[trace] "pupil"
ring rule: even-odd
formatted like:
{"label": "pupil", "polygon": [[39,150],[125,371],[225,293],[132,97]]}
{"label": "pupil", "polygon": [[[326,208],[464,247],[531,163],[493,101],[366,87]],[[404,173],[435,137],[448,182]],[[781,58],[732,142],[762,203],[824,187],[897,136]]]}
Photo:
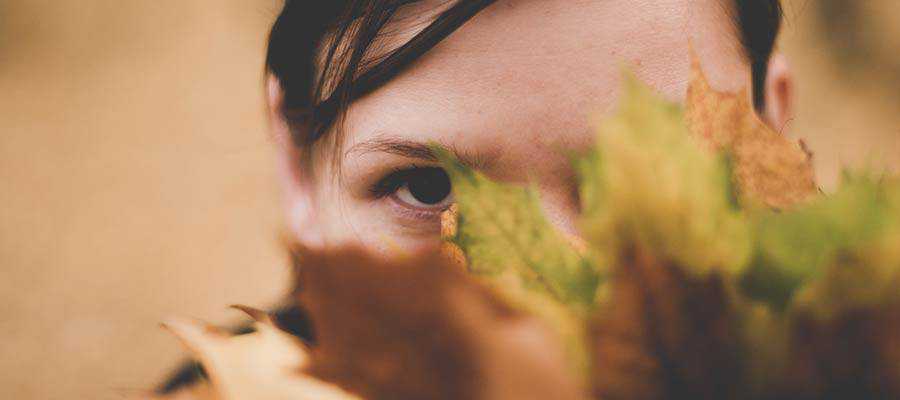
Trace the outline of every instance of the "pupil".
{"label": "pupil", "polygon": [[410,178],[407,184],[411,195],[418,201],[422,203],[431,205],[439,203],[445,199],[451,192],[451,183],[448,175],[442,168],[424,168]]}

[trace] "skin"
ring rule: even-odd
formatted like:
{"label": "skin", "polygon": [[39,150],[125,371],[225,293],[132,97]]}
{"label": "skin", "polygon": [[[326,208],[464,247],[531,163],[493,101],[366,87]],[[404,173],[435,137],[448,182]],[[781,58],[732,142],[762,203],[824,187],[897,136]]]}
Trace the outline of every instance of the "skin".
{"label": "skin", "polygon": [[[725,0],[501,0],[475,17],[401,75],[377,91],[353,103],[348,111],[341,144],[325,140],[314,146],[314,171],[299,171],[298,152],[289,143],[287,125],[276,112],[270,111],[271,125],[278,142],[291,231],[297,241],[308,246],[357,244],[376,251],[414,250],[438,244],[440,207],[417,207],[402,200],[411,198],[408,192],[380,198],[373,196],[369,187],[397,168],[434,166],[435,162],[399,151],[436,142],[455,150],[461,158],[496,180],[520,183],[532,182],[539,189],[546,216],[562,230],[577,234],[573,224],[578,212],[577,186],[567,153],[587,148],[593,141],[591,118],[610,111],[617,99],[621,67],[627,66],[667,97],[680,102],[685,97],[689,76],[690,50],[693,45],[714,87],[734,92],[750,85],[751,71]],[[763,119],[779,130],[790,117],[791,83],[788,69],[778,54],[772,60]],[[388,46],[395,46],[415,32],[416,24],[398,25],[400,34],[386,38]],[[269,80],[269,101],[274,111],[282,99],[276,80]]]}

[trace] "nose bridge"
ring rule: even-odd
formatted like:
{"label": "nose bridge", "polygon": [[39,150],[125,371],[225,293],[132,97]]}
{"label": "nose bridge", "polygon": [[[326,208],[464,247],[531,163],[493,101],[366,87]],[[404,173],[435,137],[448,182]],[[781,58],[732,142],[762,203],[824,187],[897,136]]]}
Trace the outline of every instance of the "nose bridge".
{"label": "nose bridge", "polygon": [[568,183],[557,183],[537,186],[540,200],[541,208],[549,222],[562,232],[571,235],[578,236],[578,229],[577,222],[579,211],[578,197],[575,189],[570,188]]}

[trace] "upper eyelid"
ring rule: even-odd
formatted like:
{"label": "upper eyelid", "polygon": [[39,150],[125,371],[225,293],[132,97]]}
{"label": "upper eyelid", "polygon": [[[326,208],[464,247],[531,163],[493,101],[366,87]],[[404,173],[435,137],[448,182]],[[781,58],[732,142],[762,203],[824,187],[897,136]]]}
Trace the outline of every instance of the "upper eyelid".
{"label": "upper eyelid", "polygon": [[[376,181],[370,188],[370,192],[380,195],[385,195],[387,190],[396,191],[402,186],[398,181],[406,179],[417,170],[427,168],[434,168],[438,166],[423,166],[415,164],[411,164],[403,167],[396,167]],[[392,187],[385,187],[389,184]],[[394,181],[389,183],[388,180]]]}

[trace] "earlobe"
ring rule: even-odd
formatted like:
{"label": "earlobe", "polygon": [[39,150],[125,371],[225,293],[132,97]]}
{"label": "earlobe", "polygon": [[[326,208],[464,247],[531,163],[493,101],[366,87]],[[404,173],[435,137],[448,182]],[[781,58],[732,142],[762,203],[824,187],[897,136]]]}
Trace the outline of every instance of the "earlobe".
{"label": "earlobe", "polygon": [[793,116],[794,86],[793,77],[786,59],[784,55],[780,53],[774,53],[769,62],[767,77],[765,87],[765,105],[762,116],[767,123],[774,129],[780,132],[784,130],[786,126]]}

